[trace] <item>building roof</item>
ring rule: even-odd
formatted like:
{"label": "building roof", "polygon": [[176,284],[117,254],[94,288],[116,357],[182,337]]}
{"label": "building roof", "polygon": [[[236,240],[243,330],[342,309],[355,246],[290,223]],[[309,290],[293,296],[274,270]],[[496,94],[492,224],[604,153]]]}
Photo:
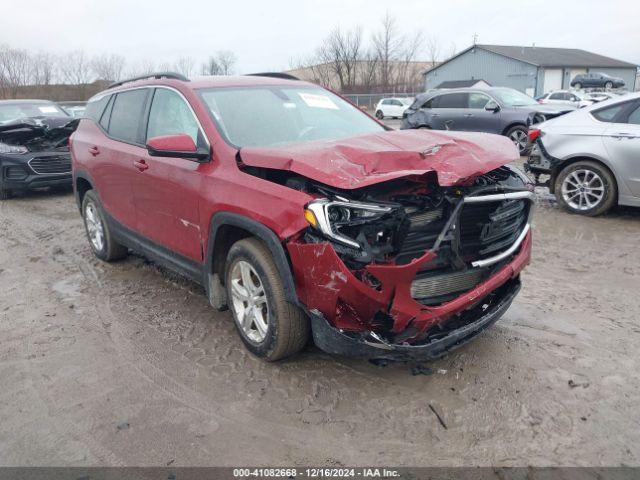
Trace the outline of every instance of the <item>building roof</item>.
{"label": "building roof", "polygon": [[602,68],[637,68],[636,64],[626,62],[579,49],[541,47],[533,46],[529,47],[519,46],[491,45],[485,44],[477,44],[471,46],[431,69],[426,72],[432,71],[475,48],[477,48],[510,58],[541,67],[579,67]]}
{"label": "building roof", "polygon": [[473,87],[479,82],[483,82],[490,86],[490,83],[482,79],[471,79],[467,80],[444,81],[434,88],[438,89],[442,89],[449,88],[447,89],[458,88]]}

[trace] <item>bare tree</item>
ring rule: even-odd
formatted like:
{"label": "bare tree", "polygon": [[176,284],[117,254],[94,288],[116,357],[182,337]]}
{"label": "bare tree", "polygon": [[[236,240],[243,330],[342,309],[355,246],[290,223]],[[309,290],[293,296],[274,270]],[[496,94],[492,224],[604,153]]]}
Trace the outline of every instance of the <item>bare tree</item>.
{"label": "bare tree", "polygon": [[103,54],[93,58],[91,64],[93,70],[98,79],[105,80],[116,81],[121,80],[126,61],[123,56],[115,54]]}
{"label": "bare tree", "polygon": [[195,64],[194,59],[188,56],[183,56],[178,59],[174,66],[175,70],[183,75],[188,78],[192,76]]}
{"label": "bare tree", "polygon": [[433,36],[429,36],[427,39],[426,44],[427,60],[433,64],[435,64],[439,61],[440,57],[440,46],[439,42],[437,38]]}
{"label": "bare tree", "polygon": [[71,52],[70,52],[60,58],[59,66],[62,79],[65,83],[76,85],[83,85],[89,83],[93,74],[90,61],[84,51],[80,50],[76,50]]}
{"label": "bare tree", "polygon": [[380,74],[380,81],[383,88],[387,89],[392,86],[394,74],[395,64],[402,47],[403,40],[398,31],[395,18],[387,12],[382,20],[382,28],[372,36],[373,43],[378,59]]}
{"label": "bare tree", "polygon": [[341,91],[352,91],[357,83],[358,75],[358,65],[361,59],[362,41],[362,28],[357,26],[354,30],[344,33],[337,26],[325,40],[323,44],[318,51],[318,57],[322,63],[327,65],[338,80]]}
{"label": "bare tree", "polygon": [[31,59],[31,83],[35,85],[40,85],[49,86],[54,80],[58,63],[57,59],[53,54],[46,52],[40,52],[40,53],[33,55]]}
{"label": "bare tree", "polygon": [[227,50],[221,50],[217,54],[218,63],[220,67],[221,75],[230,75],[234,72],[237,61],[237,57],[234,52]]}
{"label": "bare tree", "polygon": [[26,50],[14,49],[5,45],[0,45],[0,93],[3,98],[16,98],[19,88],[29,83],[31,72],[31,58]]}
{"label": "bare tree", "polygon": [[400,89],[405,92],[415,90],[416,84],[420,84],[420,68],[416,67],[414,62],[417,56],[423,47],[424,39],[422,32],[417,31],[411,36],[407,36],[403,38],[398,66],[398,71],[396,77],[396,89]]}
{"label": "bare tree", "polygon": [[208,75],[212,76],[221,74],[221,68],[216,57],[212,55],[208,57],[206,61],[202,63],[201,70],[201,75]]}

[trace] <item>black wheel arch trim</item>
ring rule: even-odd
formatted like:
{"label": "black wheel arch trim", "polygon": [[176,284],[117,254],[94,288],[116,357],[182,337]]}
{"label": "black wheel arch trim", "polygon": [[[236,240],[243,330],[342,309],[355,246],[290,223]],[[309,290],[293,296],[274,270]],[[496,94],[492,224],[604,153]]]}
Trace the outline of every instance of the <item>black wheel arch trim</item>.
{"label": "black wheel arch trim", "polygon": [[73,170],[73,176],[72,180],[75,200],[79,210],[81,211],[82,207],[81,199],[78,191],[77,186],[78,179],[82,179],[88,182],[91,186],[95,192],[95,184],[89,173],[83,170]]}
{"label": "black wheel arch trim", "polygon": [[263,241],[271,253],[283,283],[286,301],[294,304],[300,305],[289,260],[284,248],[279,238],[271,229],[260,223],[248,217],[238,214],[230,212],[218,212],[211,218],[210,228],[205,260],[206,270],[209,273],[213,273],[214,251],[217,237],[220,227],[227,226],[237,227],[246,231]]}

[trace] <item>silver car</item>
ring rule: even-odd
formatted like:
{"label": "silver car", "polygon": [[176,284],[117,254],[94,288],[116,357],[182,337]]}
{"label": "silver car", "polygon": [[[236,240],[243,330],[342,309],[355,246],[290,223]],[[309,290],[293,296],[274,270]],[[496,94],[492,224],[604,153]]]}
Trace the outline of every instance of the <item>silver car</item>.
{"label": "silver car", "polygon": [[616,204],[640,207],[640,93],[634,93],[599,103],[534,126],[529,131],[529,139],[534,145],[525,168],[534,174],[538,183],[542,174],[549,175],[549,180],[545,183],[556,197],[559,204],[570,212],[592,216],[602,214]]}

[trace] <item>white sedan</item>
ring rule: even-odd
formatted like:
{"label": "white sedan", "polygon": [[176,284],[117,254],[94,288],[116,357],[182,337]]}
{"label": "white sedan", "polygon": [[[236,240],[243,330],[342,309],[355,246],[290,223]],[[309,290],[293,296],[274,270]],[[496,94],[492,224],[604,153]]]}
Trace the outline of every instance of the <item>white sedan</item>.
{"label": "white sedan", "polygon": [[555,91],[549,92],[537,98],[538,102],[541,104],[553,104],[574,106],[581,108],[591,105],[595,102],[576,92],[572,92],[567,90],[557,90]]}
{"label": "white sedan", "polygon": [[402,118],[404,112],[413,102],[413,98],[384,98],[379,101],[375,109],[375,116],[379,119],[383,119],[387,117]]}

